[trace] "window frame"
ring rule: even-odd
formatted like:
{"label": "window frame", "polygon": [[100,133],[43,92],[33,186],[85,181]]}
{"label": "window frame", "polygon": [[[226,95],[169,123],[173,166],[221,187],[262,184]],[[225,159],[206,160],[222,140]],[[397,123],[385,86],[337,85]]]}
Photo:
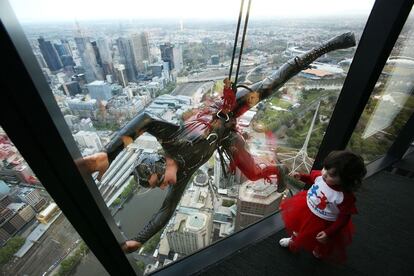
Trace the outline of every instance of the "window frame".
{"label": "window frame", "polygon": [[2,99],[0,105],[0,124],[25,159],[64,214],[110,275],[137,275],[139,270],[132,263],[122,251],[120,245],[125,239],[116,225],[114,220],[91,176],[86,173],[84,169],[79,170],[75,160],[81,160],[81,156],[70,131],[36,60],[25,35],[11,7],[7,1],[0,1],[0,42],[2,46],[1,56],[3,68],[8,68],[1,76]]}
{"label": "window frame", "polygon": [[[0,42],[3,50],[0,54],[3,62],[3,68],[7,68],[6,74],[1,74],[2,100],[0,104],[0,122],[2,126],[60,208],[110,275],[133,275],[140,274],[132,260],[123,253],[119,246],[124,239],[90,175],[78,169],[75,161],[81,157],[78,149],[41,71],[20,25],[7,1],[0,1]],[[332,150],[345,148],[364,109],[372,90],[410,12],[414,0],[377,0],[370,14],[340,95],[316,158],[313,168],[320,168],[323,158]],[[168,275],[172,273],[189,274],[198,272],[243,248],[283,229],[283,225],[279,213],[275,213],[236,233],[155,272],[156,275]],[[400,159],[409,146],[413,139],[414,116],[413,115],[383,159],[383,164]],[[375,173],[381,166],[371,168],[368,173]]]}

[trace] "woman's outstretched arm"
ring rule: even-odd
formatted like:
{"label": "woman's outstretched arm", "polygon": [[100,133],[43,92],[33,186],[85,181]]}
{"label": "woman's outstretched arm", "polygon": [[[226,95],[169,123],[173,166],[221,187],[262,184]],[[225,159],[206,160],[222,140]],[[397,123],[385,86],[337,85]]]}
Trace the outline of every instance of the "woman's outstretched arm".
{"label": "woman's outstretched arm", "polygon": [[314,48],[305,53],[291,59],[285,63],[276,71],[271,75],[267,77],[263,80],[249,86],[249,89],[243,88],[238,90],[236,96],[237,103],[232,113],[237,117],[241,115],[259,102],[267,98],[276,92],[290,79],[302,70],[306,68],[314,61],[321,56],[331,51],[352,47],[356,45],[354,33],[348,32],[333,38],[317,47]]}

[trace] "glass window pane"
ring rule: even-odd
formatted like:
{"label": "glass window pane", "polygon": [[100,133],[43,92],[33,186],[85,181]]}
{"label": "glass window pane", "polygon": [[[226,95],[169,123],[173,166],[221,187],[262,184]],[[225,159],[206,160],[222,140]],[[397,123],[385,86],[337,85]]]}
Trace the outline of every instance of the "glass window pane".
{"label": "glass window pane", "polygon": [[[70,271],[76,271],[80,262],[88,259],[95,258],[77,232],[63,214],[27,164],[5,132],[0,126],[0,244],[1,271],[3,275],[48,275],[54,273],[64,273],[63,276]],[[87,273],[78,275],[109,275],[99,262],[95,260],[95,268],[100,274]]]}
{"label": "glass window pane", "polygon": [[[102,178],[96,182],[120,229],[128,239],[134,238],[145,243],[135,256],[139,265],[149,271],[189,254],[233,233],[276,211],[283,195],[277,192],[275,166],[278,161],[285,163],[290,171],[308,172],[323,136],[356,48],[352,47],[325,53],[320,49],[303,71],[288,78],[269,97],[258,83],[274,73],[290,60],[345,32],[353,32],[358,42],[373,1],[346,1],[291,1],[284,3],[273,1],[253,1],[238,82],[246,86],[253,86],[253,93],[240,87],[235,109],[229,88],[225,88],[224,79],[229,73],[239,6],[239,1],[118,1],[117,5],[99,5],[99,12],[94,12],[98,4],[93,1],[72,2],[64,9],[59,5],[38,1],[35,5],[19,0],[12,0],[13,5],[26,33],[38,62],[82,154],[86,157],[109,147],[111,165]],[[148,153],[157,153],[162,149],[166,157],[167,174],[162,158],[142,159]],[[149,181],[154,186],[177,182],[164,190],[141,187]],[[138,162],[149,164],[150,171],[158,174],[145,173],[146,168],[136,169]],[[171,168],[178,169],[175,180],[169,173]],[[233,82],[238,57],[236,53],[233,71]],[[116,132],[129,124],[128,132]],[[135,170],[142,177],[137,181],[134,176]],[[277,73],[263,83],[275,80]]]}
{"label": "glass window pane", "polygon": [[414,110],[413,84],[414,68],[413,56],[414,57],[413,13],[411,12],[387,61],[373,91],[369,101],[352,136],[348,146],[351,149],[362,154],[366,162],[371,162],[383,156],[390,147],[398,135],[400,131],[412,114]]}

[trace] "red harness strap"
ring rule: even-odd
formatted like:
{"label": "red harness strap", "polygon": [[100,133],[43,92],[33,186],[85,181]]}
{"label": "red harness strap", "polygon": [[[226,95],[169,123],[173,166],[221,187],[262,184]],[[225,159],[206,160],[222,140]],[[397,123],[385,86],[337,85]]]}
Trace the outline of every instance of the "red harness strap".
{"label": "red harness strap", "polygon": [[231,87],[224,87],[223,91],[223,95],[222,97],[223,101],[222,110],[223,112],[227,113],[233,110],[234,106],[235,108],[236,100],[235,91],[233,91]]}

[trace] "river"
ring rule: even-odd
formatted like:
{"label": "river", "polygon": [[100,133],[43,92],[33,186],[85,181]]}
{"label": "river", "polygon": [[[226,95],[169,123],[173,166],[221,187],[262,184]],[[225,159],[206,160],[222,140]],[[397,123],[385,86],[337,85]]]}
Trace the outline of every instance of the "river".
{"label": "river", "polygon": [[[166,192],[159,189],[155,189],[135,195],[125,203],[123,208],[115,215],[115,220],[116,222],[120,221],[121,229],[127,237],[131,238],[138,233],[138,232],[158,209],[159,209],[166,194]],[[109,275],[93,254],[89,253],[86,257],[83,258],[82,262],[78,265],[74,274],[76,276],[98,276]]]}

